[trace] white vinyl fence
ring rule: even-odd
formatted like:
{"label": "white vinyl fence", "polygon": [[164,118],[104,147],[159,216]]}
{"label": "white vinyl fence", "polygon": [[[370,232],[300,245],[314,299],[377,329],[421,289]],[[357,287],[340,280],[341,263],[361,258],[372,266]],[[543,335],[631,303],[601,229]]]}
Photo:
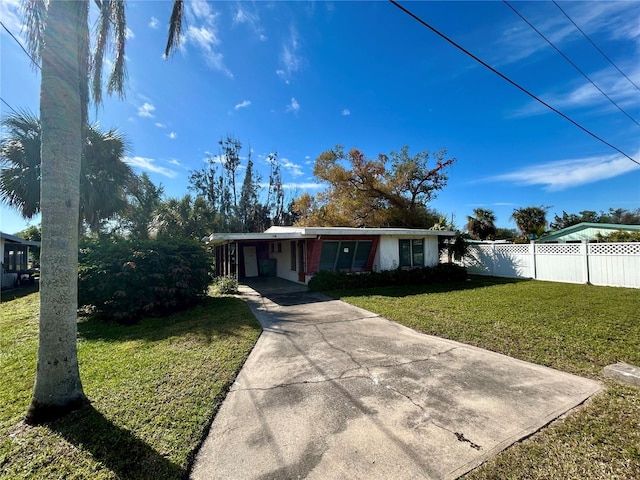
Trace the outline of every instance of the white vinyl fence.
{"label": "white vinyl fence", "polygon": [[571,283],[589,283],[595,285],[640,288],[640,243],[618,243],[524,244],[476,244],[469,247],[470,254],[462,262],[470,274],[475,274],[517,278],[531,278],[541,280]]}

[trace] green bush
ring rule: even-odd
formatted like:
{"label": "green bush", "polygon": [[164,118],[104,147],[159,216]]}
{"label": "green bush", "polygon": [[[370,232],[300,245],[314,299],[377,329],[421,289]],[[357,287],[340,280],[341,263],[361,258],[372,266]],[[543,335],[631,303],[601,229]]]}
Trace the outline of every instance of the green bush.
{"label": "green bush", "polygon": [[308,285],[310,289],[316,291],[380,287],[397,285],[423,284],[462,281],[467,279],[467,273],[465,268],[455,264],[444,263],[433,267],[425,267],[406,270],[400,269],[371,272],[356,273],[321,271],[313,276]]}
{"label": "green bush", "polygon": [[79,259],[78,306],[90,306],[103,316],[125,323],[131,323],[145,316],[163,316],[192,305],[205,295],[211,282],[211,262],[204,247],[197,242],[185,239],[151,240],[109,239],[84,241],[81,246]]}
{"label": "green bush", "polygon": [[238,293],[238,282],[236,278],[232,277],[216,277],[213,286],[217,293],[222,294],[234,294]]}

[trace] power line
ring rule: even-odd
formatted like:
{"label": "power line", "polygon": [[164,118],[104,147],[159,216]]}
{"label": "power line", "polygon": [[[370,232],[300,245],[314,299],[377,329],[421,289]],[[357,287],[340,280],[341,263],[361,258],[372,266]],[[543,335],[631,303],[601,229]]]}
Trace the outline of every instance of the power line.
{"label": "power line", "polygon": [[552,47],[570,64],[585,78],[621,112],[640,127],[640,123],[623,109],[598,86],[593,80],[570,59],[554,44],[519,12],[506,0],[502,1],[530,27]]}
{"label": "power line", "polygon": [[620,149],[600,137],[584,127],[560,111],[550,105],[491,66],[442,33],[432,26],[394,0],[388,0],[395,6],[413,18],[427,28],[466,54],[521,91],[559,115],[592,137],[616,151],[636,164],[640,165],[640,162],[631,157]]}
{"label": "power line", "polygon": [[34,65],[40,69],[42,68],[40,66],[31,55],[25,48],[22,44],[14,35],[4,24],[4,23],[0,21],[0,24],[7,32],[20,47],[25,54],[27,55]]}
{"label": "power line", "polygon": [[613,67],[617,69],[619,73],[625,77],[636,89],[640,91],[640,87],[630,78],[609,58],[591,39],[561,7],[555,0],[551,0],[557,7],[576,28],[593,46]]}
{"label": "power line", "polygon": [[18,115],[18,112],[10,105],[3,99],[0,96],[0,101],[6,105],[14,114]]}

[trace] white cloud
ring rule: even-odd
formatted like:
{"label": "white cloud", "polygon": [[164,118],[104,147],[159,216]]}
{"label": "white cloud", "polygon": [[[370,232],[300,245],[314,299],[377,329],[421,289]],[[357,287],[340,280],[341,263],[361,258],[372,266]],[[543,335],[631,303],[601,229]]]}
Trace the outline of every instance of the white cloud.
{"label": "white cloud", "polygon": [[136,167],[142,170],[145,170],[165,176],[169,178],[174,178],[177,176],[177,172],[167,168],[160,166],[154,164],[155,160],[154,159],[137,156],[133,157],[125,157],[125,162],[133,167]]}
{"label": "white cloud", "polygon": [[156,127],[164,129],[166,128],[166,125],[162,123],[158,122],[156,122],[155,125]]}
{"label": "white cloud", "polygon": [[174,132],[170,132],[168,135],[168,136],[170,139],[174,139],[177,138],[177,134]]}
{"label": "white cloud", "polygon": [[[23,38],[22,31],[21,10],[22,0],[2,0],[0,3],[0,18],[5,26],[19,39]],[[0,29],[3,35],[7,35],[7,41],[14,41],[9,38],[8,34],[4,29]]]}
{"label": "white cloud", "polygon": [[251,105],[251,101],[247,100],[244,100],[244,101],[240,103],[235,105],[234,109],[237,110],[244,108],[245,108]]}
{"label": "white cloud", "polygon": [[275,72],[285,83],[289,84],[292,76],[296,72],[301,68],[302,60],[298,52],[299,48],[298,33],[293,25],[290,29],[290,36],[286,43],[282,46],[282,50],[280,56],[280,62],[282,67]]}
{"label": "white cloud", "polygon": [[148,118],[152,118],[154,117],[153,113],[156,109],[154,105],[148,102],[145,102],[138,110],[138,116]]}
{"label": "white cloud", "polygon": [[[611,178],[634,171],[640,171],[640,167],[625,157],[618,154],[602,156],[562,160],[530,166],[505,174],[489,178],[488,181],[511,181],[517,184],[526,185],[542,185],[546,191],[558,191]],[[640,150],[632,157],[640,159]]]}
{"label": "white cloud", "polygon": [[149,27],[153,29],[157,29],[159,25],[159,19],[154,16],[152,16],[148,24]]}
{"label": "white cloud", "polygon": [[168,163],[175,166],[182,166],[182,164],[176,159],[171,159],[166,163]]}
{"label": "white cloud", "polygon": [[284,168],[292,175],[295,177],[303,175],[303,173],[302,169],[300,165],[296,164],[285,158],[281,158],[279,164]]}
{"label": "white cloud", "polygon": [[[560,110],[601,106],[608,109],[616,108],[603,94],[586,79],[580,83],[576,83],[567,90],[563,91],[548,92],[541,95],[545,102]],[[588,74],[595,84],[601,89],[624,110],[637,110],[640,106],[640,98],[634,86],[626,79],[612,69],[604,69],[597,72]],[[537,102],[532,101],[514,113],[514,117],[532,116],[552,112],[547,108]],[[625,66],[629,76],[636,84],[640,82],[640,64]]]}
{"label": "white cloud", "polygon": [[196,47],[204,57],[207,65],[212,68],[222,72],[229,77],[233,78],[232,72],[228,69],[224,63],[224,56],[218,49],[221,42],[216,31],[218,31],[216,23],[218,15],[212,12],[210,8],[209,3],[203,0],[185,2],[186,8],[186,14],[188,27],[182,39],[181,50],[185,52],[188,45],[192,45]]}
{"label": "white cloud", "polygon": [[307,183],[299,183],[289,182],[283,184],[283,189],[288,190],[302,190],[321,189],[325,187],[325,184],[309,182]]}
{"label": "white cloud", "polygon": [[341,114],[344,116],[349,116],[351,112],[349,111],[351,110],[344,108],[346,109],[343,109]]}
{"label": "white cloud", "polygon": [[135,34],[134,33],[130,28],[126,27],[125,28],[125,37],[127,40],[135,38]]}
{"label": "white cloud", "polygon": [[290,104],[287,106],[286,110],[289,112],[297,112],[300,110],[300,106],[296,99],[292,97],[291,100]]}
{"label": "white cloud", "polygon": [[[587,35],[596,33],[600,36],[621,39],[635,40],[640,38],[640,28],[637,21],[638,15],[637,2],[564,2],[561,7],[580,27]],[[492,45],[488,45],[487,51],[492,51],[495,57],[490,63],[497,65],[513,63],[544,51],[549,53],[553,52],[553,48],[533,30],[514,14],[509,24],[505,26],[501,37]],[[555,45],[561,48],[569,42],[584,42],[583,37],[555,5],[548,3],[527,4],[517,1],[513,7],[540,31]]]}

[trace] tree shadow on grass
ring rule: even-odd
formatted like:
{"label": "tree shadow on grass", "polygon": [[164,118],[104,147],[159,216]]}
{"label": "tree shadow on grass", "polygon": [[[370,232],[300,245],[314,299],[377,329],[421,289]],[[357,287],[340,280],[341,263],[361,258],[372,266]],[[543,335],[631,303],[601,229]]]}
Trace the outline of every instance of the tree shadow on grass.
{"label": "tree shadow on grass", "polygon": [[441,293],[470,290],[500,285],[520,283],[524,282],[533,281],[530,279],[524,279],[497,277],[474,275],[470,275],[469,279],[465,281],[409,285],[402,285],[361,289],[337,290],[322,292],[332,297],[338,299],[345,297],[381,296],[397,298],[430,293]]}
{"label": "tree shadow on grass", "polygon": [[142,440],[138,438],[131,432],[116,425],[105,417],[91,405],[87,405],[61,419],[48,424],[49,428],[59,434],[72,444],[91,453],[94,460],[101,463],[108,469],[114,472],[120,478],[133,479],[177,479],[186,478],[187,473],[184,468],[170,461]]}
{"label": "tree shadow on grass", "polygon": [[193,335],[204,339],[207,344],[219,339],[238,336],[247,329],[260,329],[259,325],[243,300],[231,296],[226,297],[206,297],[200,304],[181,312],[174,313],[165,317],[146,318],[132,325],[124,325],[95,316],[88,317],[78,322],[78,332],[80,337],[86,340],[115,341],[143,340],[152,342],[174,337]]}
{"label": "tree shadow on grass", "polygon": [[3,303],[8,302],[33,294],[39,290],[39,282],[37,281],[32,284],[21,286],[7,290],[3,290],[0,294],[0,302]]}

